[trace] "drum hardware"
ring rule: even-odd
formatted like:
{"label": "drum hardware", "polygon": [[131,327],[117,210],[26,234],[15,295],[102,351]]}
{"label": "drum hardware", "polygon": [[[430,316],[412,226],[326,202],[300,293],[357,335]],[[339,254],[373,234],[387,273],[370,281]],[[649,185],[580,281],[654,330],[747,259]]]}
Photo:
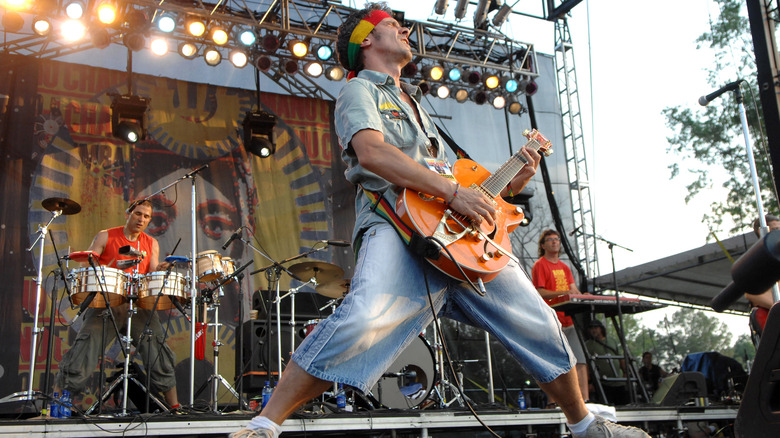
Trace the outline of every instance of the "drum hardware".
{"label": "drum hardware", "polygon": [[[80,205],[74,201],[66,198],[46,198],[42,203],[43,208],[52,213],[51,217],[45,225],[39,226],[38,235],[27,251],[31,252],[40,241],[36,281],[36,287],[35,308],[33,316],[33,325],[30,349],[31,354],[29,371],[28,386],[26,391],[17,392],[0,399],[0,403],[5,402],[10,402],[22,400],[27,401],[34,401],[41,395],[40,391],[33,391],[33,387],[35,376],[36,354],[37,350],[38,338],[43,330],[43,327],[38,327],[43,280],[42,274],[45,242],[49,228],[56,218],[62,215],[71,215],[79,213],[81,209]],[[35,406],[36,411],[39,408]]]}
{"label": "drum hardware", "polygon": [[433,351],[428,343],[422,336],[418,336],[412,342],[390,366],[371,389],[371,394],[378,403],[389,408],[400,409],[407,409],[417,407],[425,402],[434,388],[437,376]]}
{"label": "drum hardware", "polygon": [[[440,336],[440,331],[436,325],[436,321],[434,321],[433,339],[436,361],[436,366],[439,379],[436,383],[434,390],[438,399],[438,407],[442,408],[446,408],[457,401],[462,408],[467,403],[472,403],[471,399],[466,396],[462,384],[462,374],[460,373],[453,377],[457,380],[455,384],[448,380],[447,377],[444,354],[444,341]],[[489,384],[492,398],[492,368],[490,359],[489,342],[486,331],[486,335],[488,354],[488,359],[489,375],[491,376]],[[448,389],[452,394],[452,398],[448,400],[447,393]]]}

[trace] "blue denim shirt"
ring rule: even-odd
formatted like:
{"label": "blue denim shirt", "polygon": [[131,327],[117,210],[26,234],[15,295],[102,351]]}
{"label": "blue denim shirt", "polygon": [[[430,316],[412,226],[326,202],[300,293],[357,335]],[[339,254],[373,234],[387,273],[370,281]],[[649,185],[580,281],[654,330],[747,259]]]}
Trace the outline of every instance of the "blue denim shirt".
{"label": "blue denim shirt", "polygon": [[[425,166],[425,158],[431,158],[428,148],[432,145],[432,137],[437,144],[438,152],[435,158],[448,164],[442,141],[430,116],[419,104],[422,94],[419,88],[413,85],[401,82],[401,88],[412,97],[422,121],[422,126],[417,122],[414,109],[401,99],[401,89],[395,86],[393,78],[386,74],[367,70],[363,70],[343,87],[336,103],[335,114],[335,127],[342,150],[342,157],[348,167],[345,173],[346,178],[354,184],[358,184],[369,190],[383,192],[393,206],[401,189],[361,166],[350,143],[354,135],[361,130],[368,129],[382,132],[385,142],[394,146],[419,163]],[[353,241],[367,229],[375,224],[385,222],[382,218],[369,210],[370,203],[361,190],[356,193],[356,219]]]}

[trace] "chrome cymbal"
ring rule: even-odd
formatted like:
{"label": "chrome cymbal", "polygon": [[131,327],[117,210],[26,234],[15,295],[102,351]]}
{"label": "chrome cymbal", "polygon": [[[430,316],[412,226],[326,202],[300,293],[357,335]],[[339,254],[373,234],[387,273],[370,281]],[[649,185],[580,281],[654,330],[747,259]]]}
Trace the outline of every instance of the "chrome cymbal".
{"label": "chrome cymbal", "polygon": [[326,297],[338,299],[344,297],[349,291],[351,279],[341,279],[343,280],[333,281],[329,282],[320,284],[316,286],[316,292]]}
{"label": "chrome cymbal", "polygon": [[55,197],[51,198],[48,198],[42,201],[42,207],[51,212],[60,211],[62,215],[71,215],[79,213],[81,210],[81,206],[74,201],[66,198],[60,198]]}
{"label": "chrome cymbal", "polygon": [[336,265],[331,263],[315,261],[316,262],[304,262],[298,263],[289,267],[289,271],[302,280],[306,281],[312,278],[316,279],[318,283],[323,283],[341,279],[344,275],[343,269]]}

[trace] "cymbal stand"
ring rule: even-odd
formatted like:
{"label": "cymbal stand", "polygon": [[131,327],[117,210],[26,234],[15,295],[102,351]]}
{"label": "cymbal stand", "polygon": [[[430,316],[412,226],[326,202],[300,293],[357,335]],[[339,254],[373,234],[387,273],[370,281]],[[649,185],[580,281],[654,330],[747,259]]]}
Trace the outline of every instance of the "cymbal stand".
{"label": "cymbal stand", "polygon": [[[434,343],[434,350],[436,358],[436,366],[439,376],[439,381],[433,386],[439,400],[439,407],[444,408],[448,407],[456,401],[462,408],[465,404],[464,401],[471,401],[465,395],[461,388],[460,382],[456,385],[446,379],[446,370],[442,344],[441,344],[438,331],[435,326],[433,331]],[[447,401],[447,389],[453,392],[453,398]]]}
{"label": "cymbal stand", "polygon": [[52,351],[54,343],[54,324],[57,310],[56,303],[57,279],[60,278],[63,280],[66,294],[72,306],[70,283],[68,282],[67,265],[67,259],[64,267],[62,261],[59,255],[53,235],[50,233],[49,235],[55,255],[58,266],[59,275],[55,275],[55,279],[51,293],[51,306],[49,318],[49,326],[48,347],[43,384],[40,389],[42,393],[49,394],[52,360]]}
{"label": "cymbal stand", "polygon": [[319,284],[316,279],[316,275],[308,281],[294,288],[289,289],[287,293],[277,298],[277,302],[289,296],[291,305],[290,315],[290,319],[288,323],[290,327],[290,346],[291,350],[290,353],[294,352],[296,348],[295,343],[295,328],[296,324],[295,315],[296,311],[295,304],[295,296],[299,291],[300,289],[309,284],[316,286]]}
{"label": "cymbal stand", "polygon": [[[26,391],[16,392],[0,399],[0,403],[10,402],[19,400],[30,401],[36,400],[37,396],[42,394],[33,390],[34,376],[36,361],[36,357],[38,338],[44,327],[38,328],[38,322],[43,282],[42,275],[45,241],[49,228],[55,219],[62,214],[62,210],[56,210],[51,212],[52,216],[49,221],[38,229],[38,236],[31,246],[26,251],[31,252],[40,241],[36,281],[36,288],[35,309],[33,317],[33,326],[30,349],[30,362],[28,383]],[[36,405],[35,409],[38,409]]]}

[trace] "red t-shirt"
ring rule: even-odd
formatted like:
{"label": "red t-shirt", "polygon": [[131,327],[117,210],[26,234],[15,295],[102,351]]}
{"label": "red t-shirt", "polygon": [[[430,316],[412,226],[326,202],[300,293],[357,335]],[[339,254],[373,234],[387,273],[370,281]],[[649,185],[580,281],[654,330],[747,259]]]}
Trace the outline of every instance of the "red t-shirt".
{"label": "red t-shirt", "polygon": [[[574,279],[570,269],[566,264],[561,261],[553,263],[543,257],[536,261],[532,269],[532,280],[535,287],[554,291],[567,292],[570,288],[570,284],[574,283]],[[560,322],[563,327],[567,327],[573,325],[573,320],[562,312],[556,312]]]}
{"label": "red t-shirt", "polygon": [[[150,259],[152,252],[154,239],[150,236],[142,232],[137,241],[131,241],[126,238],[123,231],[123,226],[107,229],[108,235],[108,239],[104,250],[98,259],[101,265],[118,269],[115,261],[135,258],[125,255],[120,255],[118,251],[120,247],[128,245],[147,254],[137,266],[139,274],[145,274],[149,273],[150,267]],[[123,270],[124,272],[131,273],[135,267],[130,267]]]}

